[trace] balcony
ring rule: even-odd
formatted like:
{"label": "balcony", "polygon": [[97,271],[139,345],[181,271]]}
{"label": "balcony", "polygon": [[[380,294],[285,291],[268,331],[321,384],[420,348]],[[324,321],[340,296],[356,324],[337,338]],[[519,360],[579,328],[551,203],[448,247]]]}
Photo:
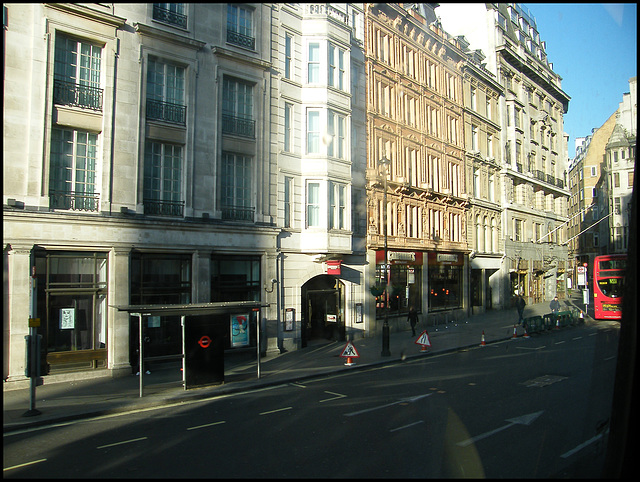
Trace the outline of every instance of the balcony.
{"label": "balcony", "polygon": [[187,25],[187,16],[176,12],[173,12],[164,8],[158,4],[154,4],[153,9],[153,19],[164,22],[173,26],[181,28],[186,29]]}
{"label": "balcony", "polygon": [[254,213],[255,209],[251,207],[231,206],[222,206],[222,219],[225,220],[243,221],[254,222]]}
{"label": "balcony", "polygon": [[254,139],[255,137],[255,120],[237,117],[226,114],[222,114],[222,134],[233,134]]}
{"label": "balcony", "polygon": [[147,215],[155,215],[168,216],[183,217],[184,209],[184,201],[177,201],[177,202],[158,200],[144,200],[144,213]]}
{"label": "balcony", "polygon": [[235,31],[235,26],[227,24],[227,42],[243,47],[253,50],[255,50],[255,38],[241,34]]}
{"label": "balcony", "polygon": [[148,99],[147,98],[146,107],[146,118],[152,120],[157,120],[182,125],[186,125],[186,106],[177,104]]}
{"label": "balcony", "polygon": [[101,111],[103,102],[103,89],[84,85],[80,85],[72,82],[67,82],[60,80],[54,80],[53,99],[54,104],[86,108],[94,110]]}
{"label": "balcony", "polygon": [[97,212],[99,211],[99,199],[100,195],[97,193],[78,193],[71,191],[49,191],[49,205],[50,209],[61,209],[78,211]]}
{"label": "balcony", "polygon": [[349,24],[349,19],[346,13],[342,12],[334,7],[328,3],[322,4],[305,4],[305,16],[331,17],[347,25]]}

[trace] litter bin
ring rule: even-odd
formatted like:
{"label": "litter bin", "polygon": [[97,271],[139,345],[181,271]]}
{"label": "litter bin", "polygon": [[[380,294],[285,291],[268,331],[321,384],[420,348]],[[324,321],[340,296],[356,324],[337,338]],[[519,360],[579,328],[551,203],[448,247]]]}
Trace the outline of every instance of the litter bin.
{"label": "litter bin", "polygon": [[184,374],[185,390],[190,388],[220,384],[224,383],[224,341],[226,324],[217,316],[207,315],[185,317],[184,330]]}

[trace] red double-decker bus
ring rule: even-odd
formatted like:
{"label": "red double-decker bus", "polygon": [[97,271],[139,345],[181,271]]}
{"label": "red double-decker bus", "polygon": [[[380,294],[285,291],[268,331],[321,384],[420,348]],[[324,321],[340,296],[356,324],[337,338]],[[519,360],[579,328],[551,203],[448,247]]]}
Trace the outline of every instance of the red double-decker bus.
{"label": "red double-decker bus", "polygon": [[627,257],[625,253],[618,255],[608,255],[598,256],[594,258],[593,283],[595,319],[607,319],[620,320],[622,312],[622,298],[626,268],[626,263]]}

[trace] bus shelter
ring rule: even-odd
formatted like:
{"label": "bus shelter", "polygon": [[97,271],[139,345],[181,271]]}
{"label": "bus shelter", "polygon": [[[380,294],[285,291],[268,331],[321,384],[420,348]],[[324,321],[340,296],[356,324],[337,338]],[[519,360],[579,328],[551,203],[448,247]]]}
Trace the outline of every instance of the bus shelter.
{"label": "bus shelter", "polygon": [[139,396],[143,398],[144,354],[144,319],[156,316],[180,316],[182,331],[182,372],[184,389],[220,384],[224,382],[224,334],[228,323],[232,324],[234,330],[241,335],[247,328],[250,316],[256,316],[257,377],[260,378],[260,308],[270,306],[258,301],[240,301],[238,302],[222,302],[187,304],[153,305],[129,305],[115,306],[120,311],[124,311],[138,318],[139,364]]}

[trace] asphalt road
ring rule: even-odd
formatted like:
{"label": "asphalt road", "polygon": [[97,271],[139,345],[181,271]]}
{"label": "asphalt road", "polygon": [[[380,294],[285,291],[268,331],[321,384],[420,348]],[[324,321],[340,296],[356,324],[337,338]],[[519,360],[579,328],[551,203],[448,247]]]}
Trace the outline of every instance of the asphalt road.
{"label": "asphalt road", "polygon": [[420,359],[217,398],[15,432],[4,435],[4,478],[83,478],[148,477],[161,478],[220,477],[337,478],[462,477],[599,477],[603,464],[613,388],[619,330],[614,323],[608,329],[584,326],[502,342],[455,353],[430,356]]}

